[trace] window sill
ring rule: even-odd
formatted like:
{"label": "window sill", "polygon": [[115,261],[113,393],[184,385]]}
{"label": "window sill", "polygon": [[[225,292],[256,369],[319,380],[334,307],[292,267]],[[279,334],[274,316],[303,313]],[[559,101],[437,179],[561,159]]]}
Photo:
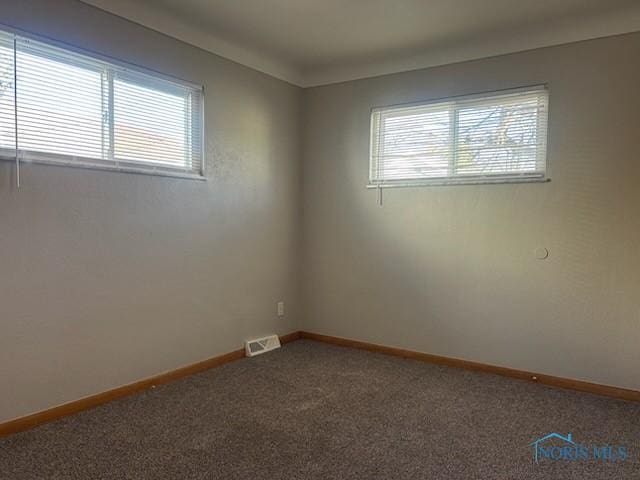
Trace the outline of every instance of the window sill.
{"label": "window sill", "polygon": [[417,187],[440,186],[482,185],[491,184],[506,184],[529,183],[546,183],[552,180],[549,178],[536,176],[534,177],[522,177],[500,178],[481,178],[454,180],[426,180],[404,181],[399,181],[380,183],[370,183],[366,185],[366,189]]}
{"label": "window sill", "polygon": [[[207,181],[206,177],[200,174],[160,168],[155,168],[147,166],[138,166],[129,162],[123,162],[116,165],[108,163],[103,163],[99,160],[52,154],[41,154],[30,152],[25,153],[21,153],[19,160],[21,166],[28,164],[34,164],[78,168],[94,170],[145,175],[177,178],[190,180]],[[11,162],[16,163],[16,157],[12,154],[0,153],[0,161]]]}

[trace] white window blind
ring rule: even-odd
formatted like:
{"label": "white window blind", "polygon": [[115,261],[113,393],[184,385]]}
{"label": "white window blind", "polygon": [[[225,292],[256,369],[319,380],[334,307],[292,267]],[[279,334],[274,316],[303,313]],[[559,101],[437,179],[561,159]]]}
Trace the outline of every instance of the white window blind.
{"label": "white window blind", "polygon": [[15,148],[15,100],[14,77],[14,63],[13,40],[10,36],[0,32],[0,152],[5,152]]}
{"label": "white window blind", "polygon": [[136,68],[126,67],[56,46],[5,32],[0,32],[0,153],[4,158],[116,170],[202,178],[203,155],[202,88]]}
{"label": "white window blind", "polygon": [[548,92],[543,86],[530,88],[453,98],[447,100],[420,104],[376,108],[371,111],[370,185],[375,187],[427,184],[481,183],[544,180],[546,172],[546,151]]}

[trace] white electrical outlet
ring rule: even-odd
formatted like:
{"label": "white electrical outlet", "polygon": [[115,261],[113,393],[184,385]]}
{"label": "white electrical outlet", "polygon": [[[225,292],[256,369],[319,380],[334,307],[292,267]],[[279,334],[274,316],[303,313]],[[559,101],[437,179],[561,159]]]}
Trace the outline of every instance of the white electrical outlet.
{"label": "white electrical outlet", "polygon": [[284,315],[284,303],[283,301],[279,301],[277,304],[277,314],[279,317],[283,317]]}

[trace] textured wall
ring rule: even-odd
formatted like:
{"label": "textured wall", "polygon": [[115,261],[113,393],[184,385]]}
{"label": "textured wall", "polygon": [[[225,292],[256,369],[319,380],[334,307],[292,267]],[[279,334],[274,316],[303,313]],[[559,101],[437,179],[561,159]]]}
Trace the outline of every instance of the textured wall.
{"label": "textured wall", "polygon": [[[640,83],[640,34],[633,34],[316,88],[305,91],[303,268],[304,274],[304,329],[454,357],[632,388],[640,388],[640,214],[640,162],[638,158]],[[552,183],[532,184],[406,188],[385,190],[383,208],[376,203],[376,190],[367,190],[369,117],[371,107],[542,83],[550,87],[548,170]],[[542,262],[533,255],[537,246],[548,247],[551,256]]]}
{"label": "textured wall", "polygon": [[[295,330],[298,313],[297,272],[300,220],[300,89],[72,0],[4,0],[0,2],[0,22],[206,85],[206,132],[207,182],[36,165],[22,166],[22,188],[14,187],[14,166],[0,161],[0,422],[240,348],[245,338],[273,332],[283,334]],[[276,317],[276,300],[286,300],[286,318]]]}

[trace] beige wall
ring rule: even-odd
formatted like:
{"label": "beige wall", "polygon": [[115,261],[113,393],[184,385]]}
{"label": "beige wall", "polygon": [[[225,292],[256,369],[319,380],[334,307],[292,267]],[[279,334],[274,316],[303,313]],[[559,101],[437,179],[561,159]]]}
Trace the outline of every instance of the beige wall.
{"label": "beige wall", "polygon": [[[240,348],[245,338],[275,332],[282,335],[295,329],[299,313],[297,267],[300,224],[300,89],[72,0],[1,0],[0,22],[206,85],[206,149],[208,182],[32,165],[22,167],[22,188],[15,189],[13,165],[0,161],[0,422]],[[276,301],[286,301],[286,318],[276,317]]]}
{"label": "beige wall", "polygon": [[[640,163],[638,155],[640,136],[640,61],[640,33],[310,89],[305,92],[303,269],[304,273],[303,329],[443,355],[625,387],[640,389]],[[367,190],[369,117],[371,107],[542,83],[550,85],[548,170],[552,183],[391,189],[385,191],[383,208],[377,205],[375,190]],[[550,258],[536,261],[533,250],[540,246],[550,249]]]}

